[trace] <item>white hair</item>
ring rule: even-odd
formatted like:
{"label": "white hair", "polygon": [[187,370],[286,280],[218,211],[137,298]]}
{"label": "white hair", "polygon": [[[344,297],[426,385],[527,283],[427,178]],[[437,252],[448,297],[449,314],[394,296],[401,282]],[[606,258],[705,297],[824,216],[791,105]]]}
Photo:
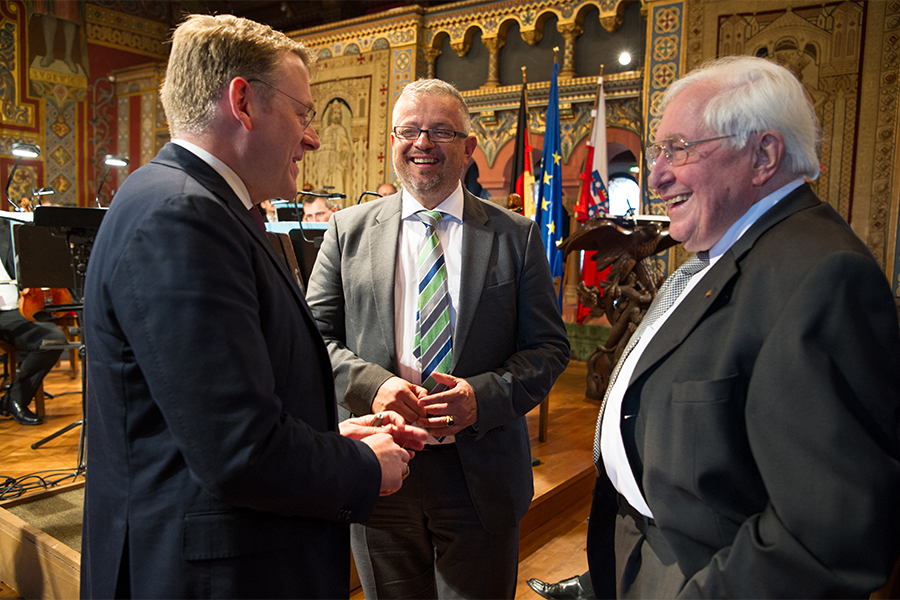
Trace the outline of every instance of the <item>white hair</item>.
{"label": "white hair", "polygon": [[768,129],[776,130],[783,136],[785,143],[784,166],[792,173],[814,179],[821,172],[817,149],[821,138],[819,126],[810,98],[800,82],[789,70],[766,59],[747,56],[731,56],[710,61],[672,84],[663,96],[663,107],[685,89],[695,84],[708,84],[718,89],[703,109],[702,120],[704,125],[717,135],[733,135],[732,144],[738,147],[744,147],[750,134]]}

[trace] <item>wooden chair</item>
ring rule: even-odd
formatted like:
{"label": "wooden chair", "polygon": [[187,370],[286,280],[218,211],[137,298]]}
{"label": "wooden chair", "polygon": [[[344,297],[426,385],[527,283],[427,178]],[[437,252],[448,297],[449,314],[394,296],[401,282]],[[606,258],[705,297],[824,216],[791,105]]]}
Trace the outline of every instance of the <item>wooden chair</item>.
{"label": "wooden chair", "polygon": [[[10,386],[16,377],[17,363],[17,355],[18,349],[4,341],[0,340],[0,352],[4,358],[4,366],[5,370],[2,377],[6,388]],[[45,416],[45,400],[43,388],[43,384],[41,384],[38,389],[35,395],[35,413],[42,418]]]}

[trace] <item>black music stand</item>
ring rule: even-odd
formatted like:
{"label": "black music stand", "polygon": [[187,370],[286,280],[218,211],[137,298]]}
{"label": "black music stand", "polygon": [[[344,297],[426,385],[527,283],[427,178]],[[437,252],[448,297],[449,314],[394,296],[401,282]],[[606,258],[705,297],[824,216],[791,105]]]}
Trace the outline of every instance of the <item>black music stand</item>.
{"label": "black music stand", "polygon": [[288,231],[299,265],[304,285],[308,285],[309,277],[316,260],[318,252],[323,240],[326,228],[321,226],[327,224],[321,223],[301,223]]}
{"label": "black music stand", "polygon": [[[83,291],[88,260],[93,241],[106,210],[98,208],[84,208],[39,206],[34,209],[34,219],[31,225],[24,224],[16,228],[17,277],[20,287],[46,287],[71,289],[74,303],[46,306],[46,312],[75,312],[78,329],[82,332]],[[82,426],[79,439],[78,470],[84,470],[86,429],[87,355],[82,336],[81,343],[45,344],[46,348],[72,349],[77,347],[82,364],[82,418],[30,446],[35,449],[78,426]]]}

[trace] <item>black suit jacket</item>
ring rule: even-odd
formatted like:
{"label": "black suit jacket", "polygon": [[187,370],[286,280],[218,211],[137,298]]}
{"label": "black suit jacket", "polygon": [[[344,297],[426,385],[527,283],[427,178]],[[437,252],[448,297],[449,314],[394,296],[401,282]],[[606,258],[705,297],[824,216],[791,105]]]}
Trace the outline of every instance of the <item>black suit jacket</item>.
{"label": "black suit jacket", "polygon": [[83,543],[82,596],[107,598],[118,594],[164,598],[223,597],[346,597],[349,589],[349,522],[367,518],[377,501],[381,476],[377,458],[364,444],[337,435],[334,390],[326,348],[294,280],[236,195],[216,172],[186,149],[168,143],[151,163],[132,173],[119,191],[95,239],[86,278],[85,315],[88,364],[88,466]]}
{"label": "black suit jacket", "polygon": [[[804,184],[764,214],[708,272],[656,334],[638,362],[623,403],[621,429],[629,459],[648,504],[687,581],[682,593],[686,597],[846,597],[866,595],[884,583],[900,550],[900,444],[897,437],[900,412],[900,341],[896,311],[883,272],[848,225]],[[616,504],[608,502],[605,509],[592,512],[590,549],[593,579],[601,586],[610,576],[611,535]],[[604,474],[597,487],[610,484]]]}

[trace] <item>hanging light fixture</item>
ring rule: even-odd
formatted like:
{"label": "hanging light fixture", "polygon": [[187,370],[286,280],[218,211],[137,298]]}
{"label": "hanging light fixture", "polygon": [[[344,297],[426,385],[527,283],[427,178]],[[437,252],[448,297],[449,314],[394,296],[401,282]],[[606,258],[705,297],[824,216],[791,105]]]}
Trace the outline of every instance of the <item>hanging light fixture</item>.
{"label": "hanging light fixture", "polygon": [[118,167],[123,167],[128,165],[130,161],[128,157],[120,155],[115,155],[107,154],[104,158],[104,163],[106,167],[100,179],[100,183],[95,198],[95,202],[97,206],[102,208],[102,205],[100,201],[100,193],[110,170],[113,166]]}
{"label": "hanging light fixture", "polygon": [[17,211],[23,211],[22,207],[11,198],[9,191],[12,182],[16,171],[22,158],[36,158],[40,156],[41,151],[39,146],[35,144],[23,143],[13,143],[11,147],[11,153],[18,157],[8,177],[5,192],[6,197],[10,205],[14,207]]}

